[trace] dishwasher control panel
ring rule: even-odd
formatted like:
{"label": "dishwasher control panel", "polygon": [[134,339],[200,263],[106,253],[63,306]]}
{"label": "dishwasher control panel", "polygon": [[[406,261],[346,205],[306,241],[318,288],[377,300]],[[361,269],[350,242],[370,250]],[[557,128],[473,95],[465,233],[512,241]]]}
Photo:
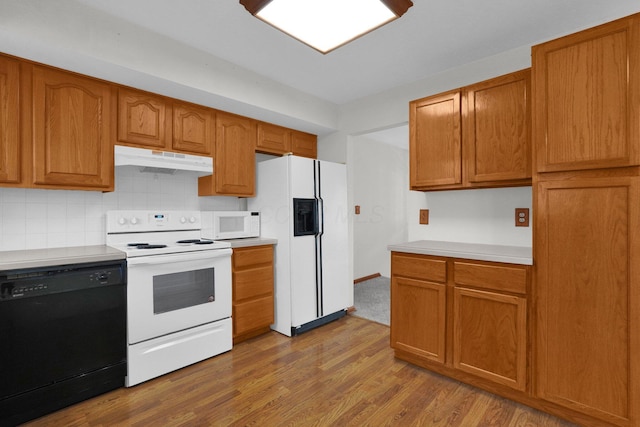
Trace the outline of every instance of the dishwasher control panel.
{"label": "dishwasher control panel", "polygon": [[12,270],[0,272],[0,301],[4,301],[19,298],[41,296],[49,294],[67,292],[103,286],[125,284],[125,263],[103,265],[92,263],[87,264],[18,270]]}

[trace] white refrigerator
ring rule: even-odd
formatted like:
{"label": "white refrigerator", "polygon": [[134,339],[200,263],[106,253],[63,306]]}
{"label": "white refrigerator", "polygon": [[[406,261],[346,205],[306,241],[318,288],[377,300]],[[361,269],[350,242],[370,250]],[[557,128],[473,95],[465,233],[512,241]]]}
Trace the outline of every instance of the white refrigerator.
{"label": "white refrigerator", "polygon": [[261,237],[276,238],[275,253],[275,321],[271,328],[287,336],[296,335],[344,316],[348,308],[353,305],[353,286],[349,276],[349,261],[347,192],[346,165],[293,156],[285,156],[257,163],[256,197],[248,199],[248,210],[261,212]]}

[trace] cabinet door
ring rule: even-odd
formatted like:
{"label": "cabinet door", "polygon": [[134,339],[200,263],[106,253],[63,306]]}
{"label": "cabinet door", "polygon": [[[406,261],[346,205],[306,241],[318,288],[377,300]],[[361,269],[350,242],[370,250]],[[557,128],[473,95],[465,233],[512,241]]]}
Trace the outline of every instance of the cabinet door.
{"label": "cabinet door", "polygon": [[214,195],[226,195],[244,197],[250,197],[255,195],[255,148],[257,131],[255,121],[244,117],[218,112],[216,116],[216,135],[214,161],[214,175],[199,178],[199,196]]}
{"label": "cabinet door", "polygon": [[424,189],[430,187],[458,185],[462,183],[461,170],[461,133],[460,92],[453,92],[410,102],[410,189]]}
{"label": "cabinet door", "polygon": [[257,140],[256,151],[272,154],[281,155],[292,151],[291,148],[291,130],[280,126],[259,122],[257,129]]}
{"label": "cabinet door", "polygon": [[13,183],[17,184],[21,182],[21,152],[20,127],[19,113],[20,109],[19,100],[19,69],[20,65],[18,61],[6,57],[0,56],[0,183]]}
{"label": "cabinet door", "polygon": [[176,151],[182,151],[209,156],[211,156],[212,152],[215,134],[215,115],[213,110],[191,104],[181,103],[173,103],[173,131],[172,148]]}
{"label": "cabinet door", "polygon": [[315,135],[297,131],[291,131],[291,150],[294,155],[312,158],[317,158],[317,136]]}
{"label": "cabinet door", "polygon": [[392,276],[391,285],[391,345],[394,349],[403,351],[445,364],[446,307],[446,285],[396,276]]}
{"label": "cabinet door", "polygon": [[628,166],[640,164],[640,81],[637,77],[640,73],[640,16],[634,16],[619,20],[533,47],[532,56],[534,88],[534,139],[536,143],[536,164],[538,172],[578,170]]}
{"label": "cabinet door", "polygon": [[598,179],[590,178],[541,182],[537,186],[536,232],[535,237],[537,324],[536,363],[537,389],[539,397],[618,425],[636,425],[628,419],[638,420],[640,376],[638,357],[640,353],[640,259],[638,234],[640,229],[640,177],[608,177]]}
{"label": "cabinet door", "polygon": [[454,368],[524,391],[526,384],[526,354],[527,348],[526,299],[521,297],[455,287],[454,292],[454,318],[453,322],[454,334],[453,346]]}
{"label": "cabinet door", "polygon": [[104,189],[113,186],[113,158],[110,128],[111,124],[111,88],[108,84],[73,74],[42,67],[36,65],[33,69],[33,139],[34,161],[34,184],[64,186],[68,188]]}
{"label": "cabinet door", "polygon": [[464,128],[463,132],[464,144],[464,156],[466,167],[466,181],[472,184],[489,182],[522,180],[529,185],[532,172],[531,161],[530,68],[470,86],[466,88],[463,103]]}
{"label": "cabinet door", "polygon": [[171,134],[171,124],[170,119],[167,115],[167,106],[164,98],[143,92],[124,89],[120,89],[118,96],[118,141],[132,144],[138,146],[149,148],[165,149],[167,145],[167,139]]}

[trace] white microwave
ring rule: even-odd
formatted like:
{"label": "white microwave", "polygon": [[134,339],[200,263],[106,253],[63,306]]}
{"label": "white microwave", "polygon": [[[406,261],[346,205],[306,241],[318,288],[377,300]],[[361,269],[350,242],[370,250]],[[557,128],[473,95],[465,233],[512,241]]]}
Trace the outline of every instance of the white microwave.
{"label": "white microwave", "polygon": [[202,226],[201,237],[206,239],[219,240],[258,237],[260,236],[260,213],[255,211],[201,211]]}

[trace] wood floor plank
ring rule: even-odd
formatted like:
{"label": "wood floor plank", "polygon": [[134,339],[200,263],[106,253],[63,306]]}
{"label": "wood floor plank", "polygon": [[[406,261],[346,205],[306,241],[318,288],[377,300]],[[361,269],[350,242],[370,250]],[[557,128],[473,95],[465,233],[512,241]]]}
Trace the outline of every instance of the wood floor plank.
{"label": "wood floor plank", "polygon": [[389,327],[354,316],[347,316],[329,324],[292,338],[273,332],[240,343],[231,351],[131,388],[122,388],[75,405],[26,424],[31,427],[84,426],[283,426],[510,426],[514,427],[547,426],[568,427],[572,424],[396,359],[389,345]]}

